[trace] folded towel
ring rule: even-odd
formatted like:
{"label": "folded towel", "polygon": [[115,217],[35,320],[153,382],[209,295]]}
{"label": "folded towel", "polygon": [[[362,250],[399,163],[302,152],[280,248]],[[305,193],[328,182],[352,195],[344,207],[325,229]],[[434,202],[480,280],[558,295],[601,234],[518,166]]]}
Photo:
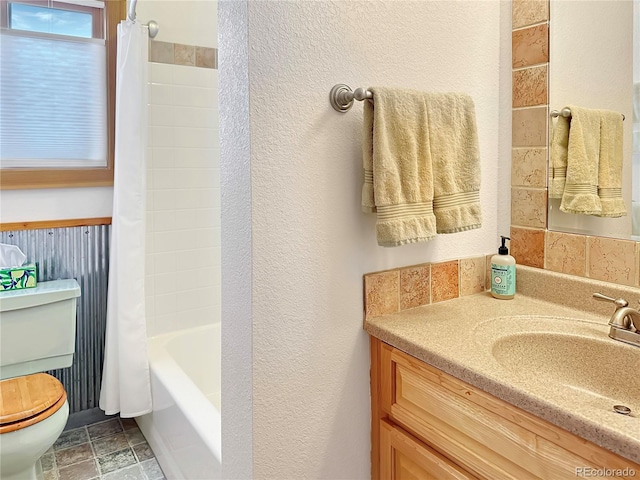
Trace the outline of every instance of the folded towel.
{"label": "folded towel", "polygon": [[[370,100],[364,100],[363,117],[363,158],[364,180],[362,191],[362,200],[361,204],[363,212],[368,213],[376,213],[376,208],[373,184],[373,158],[374,152],[373,139],[374,117],[374,105]],[[384,93],[378,94],[381,98],[381,103],[379,109],[380,114],[384,109]]]}
{"label": "folded towel", "polygon": [[481,227],[481,212],[479,192],[480,184],[480,160],[474,104],[469,95],[457,93],[426,93],[431,160],[433,167],[433,209],[436,219],[436,233],[453,233]]}
{"label": "folded towel", "polygon": [[601,202],[597,192],[599,161],[600,135],[600,115],[598,111],[569,105],[572,115],[569,133],[566,182],[560,208],[561,212],[590,215],[599,214],[602,210]]}
{"label": "folded towel", "polygon": [[378,215],[376,226],[378,244],[382,246],[395,246],[433,239],[436,233],[435,217],[433,213],[433,186],[426,104],[424,94],[413,91],[379,87],[370,89],[373,93],[373,101],[365,101],[364,116],[363,166],[366,173],[362,196],[363,211],[376,211]]}
{"label": "folded towel", "polygon": [[623,141],[623,118],[621,113],[605,110],[599,110],[600,118],[600,138],[598,184],[598,195],[601,201],[602,211],[596,215],[603,217],[620,217],[626,215],[626,209],[622,194]]}
{"label": "folded towel", "polygon": [[479,198],[480,176],[480,164],[474,105],[471,98],[464,94],[430,94],[416,91],[375,87],[370,89],[373,93],[373,101],[365,102],[364,121],[363,162],[365,177],[362,193],[362,207],[365,212],[378,212],[376,228],[378,243],[383,246],[395,246],[432,239],[436,233],[452,233],[481,227],[481,211]]}
{"label": "folded towel", "polygon": [[562,198],[565,189],[568,154],[569,130],[569,118],[559,116],[556,120],[553,129],[550,151],[551,168],[549,170],[549,198]]}

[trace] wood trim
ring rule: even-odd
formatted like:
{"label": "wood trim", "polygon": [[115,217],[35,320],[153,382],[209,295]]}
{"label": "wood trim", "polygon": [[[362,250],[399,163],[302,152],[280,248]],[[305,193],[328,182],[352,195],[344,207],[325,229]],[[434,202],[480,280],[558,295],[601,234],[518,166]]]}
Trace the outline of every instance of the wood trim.
{"label": "wood trim", "polygon": [[80,169],[4,169],[0,171],[0,190],[30,189],[45,188],[72,188],[76,187],[109,186],[113,186],[113,167],[94,169],[95,168]]}
{"label": "wood trim", "polygon": [[380,421],[383,415],[379,405],[381,393],[380,378],[380,368],[382,363],[380,360],[380,347],[381,343],[376,338],[371,336],[370,339],[370,356],[371,360],[370,367],[371,410],[372,414],[371,421],[371,480],[381,480],[380,461],[381,450]]}
{"label": "wood trim", "polygon": [[108,225],[112,224],[112,217],[102,217],[100,218],[68,219],[62,220],[33,221],[23,222],[0,223],[0,231],[12,231],[27,230],[44,229],[61,228],[87,226]]}
{"label": "wood trim", "polygon": [[105,14],[107,59],[107,111],[108,133],[108,142],[107,169],[110,176],[109,185],[113,184],[115,144],[116,85],[117,53],[117,26],[121,20],[126,19],[126,0],[106,0],[105,5]]}
{"label": "wood trim", "polygon": [[[380,420],[379,424],[381,452],[381,460],[380,469],[382,478],[392,480],[403,480],[403,478],[424,478],[462,480],[477,480],[477,478],[439,453],[423,443],[404,430],[385,420]],[[407,459],[411,465],[407,475],[403,475],[403,462],[407,466],[403,458]]]}
{"label": "wood trim", "polygon": [[105,11],[107,62],[107,124],[108,128],[107,155],[107,166],[103,168],[59,169],[38,169],[34,168],[18,169],[0,169],[0,190],[8,189],[64,188],[76,187],[113,186],[114,164],[115,121],[116,69],[117,41],[117,26],[120,21],[126,18],[126,0],[105,0]]}
{"label": "wood trim", "polygon": [[373,465],[372,468],[375,465],[377,472],[377,478],[384,480],[393,480],[393,459],[394,455],[393,448],[391,444],[390,431],[393,427],[382,419],[377,422],[377,429],[379,433],[379,438],[377,442],[379,449],[379,463]]}
{"label": "wood trim", "polygon": [[393,362],[392,358],[393,348],[388,345],[381,342],[379,347],[380,351],[380,356],[381,366],[379,367],[380,375],[380,390],[381,388],[380,405],[381,410],[388,416],[391,412],[392,404],[395,398],[395,372],[393,366]]}

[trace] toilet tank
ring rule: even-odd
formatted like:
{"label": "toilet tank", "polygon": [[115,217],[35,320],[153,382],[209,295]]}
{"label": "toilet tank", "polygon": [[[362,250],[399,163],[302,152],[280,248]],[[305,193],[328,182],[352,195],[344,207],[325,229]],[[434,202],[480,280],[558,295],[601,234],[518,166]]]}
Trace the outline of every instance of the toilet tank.
{"label": "toilet tank", "polygon": [[38,282],[37,288],[0,292],[0,380],[40,372],[71,366],[75,349],[76,315],[76,300],[81,294],[79,284],[73,279]]}

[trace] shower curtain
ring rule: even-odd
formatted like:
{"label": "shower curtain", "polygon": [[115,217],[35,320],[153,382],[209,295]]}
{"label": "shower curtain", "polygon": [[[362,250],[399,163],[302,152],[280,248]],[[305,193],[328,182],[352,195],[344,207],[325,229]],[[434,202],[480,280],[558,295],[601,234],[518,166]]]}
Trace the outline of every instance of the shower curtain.
{"label": "shower curtain", "polygon": [[117,51],[114,195],[111,233],[105,352],[99,406],[107,414],[119,413],[123,417],[133,417],[152,412],[148,358],[145,310],[145,228],[146,194],[147,108],[147,84],[148,34],[146,26],[127,20],[118,25]]}

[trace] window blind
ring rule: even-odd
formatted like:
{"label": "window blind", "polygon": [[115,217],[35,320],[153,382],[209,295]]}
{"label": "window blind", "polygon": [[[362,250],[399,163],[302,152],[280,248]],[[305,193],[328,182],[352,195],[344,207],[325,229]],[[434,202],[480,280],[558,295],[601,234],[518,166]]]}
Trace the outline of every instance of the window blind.
{"label": "window blind", "polygon": [[0,168],[58,168],[103,167],[107,164],[106,48],[103,40],[92,39],[82,40],[77,38],[34,33],[24,34],[3,30],[0,35]]}

